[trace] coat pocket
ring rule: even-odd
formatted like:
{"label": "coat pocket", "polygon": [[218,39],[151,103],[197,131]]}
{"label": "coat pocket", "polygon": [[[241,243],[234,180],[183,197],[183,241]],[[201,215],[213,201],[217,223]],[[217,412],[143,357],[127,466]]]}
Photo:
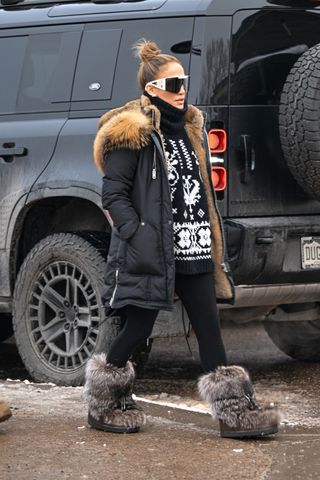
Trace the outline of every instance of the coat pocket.
{"label": "coat pocket", "polygon": [[149,275],[162,275],[164,272],[164,264],[163,255],[161,247],[161,234],[154,226],[147,222],[141,221],[139,226],[134,235],[127,241],[126,258],[126,268],[128,273],[142,275],[144,274]]}

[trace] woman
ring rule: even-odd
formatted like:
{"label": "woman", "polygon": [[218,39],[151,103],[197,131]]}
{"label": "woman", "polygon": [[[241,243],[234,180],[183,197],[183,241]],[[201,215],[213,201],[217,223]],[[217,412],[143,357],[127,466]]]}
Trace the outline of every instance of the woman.
{"label": "woman", "polygon": [[99,353],[87,362],[85,394],[89,404],[88,424],[99,429],[115,432],[136,432],[145,422],[145,415],[131,397],[135,371],[129,358],[137,346],[149,337],[159,310],[172,310],[175,291],[184,304],[198,341],[201,361],[205,373],[198,382],[200,395],[210,403],[213,413],[220,419],[222,434],[232,436],[274,433],[277,429],[277,412],[258,408],[248,373],[240,366],[228,366],[221,334],[216,298],[221,302],[233,302],[233,287],[225,264],[222,228],[210,179],[210,161],[203,116],[200,110],[186,103],[188,78],[179,59],[162,53],[154,42],[142,40],[134,47],[141,61],[137,79],[143,92],[141,98],[104,114],[101,118],[94,146],[94,159],[103,176],[102,204],[112,218],[113,226],[105,279],[106,288],[102,296],[109,312],[122,309],[126,317],[125,325],[113,343],[107,356]]}

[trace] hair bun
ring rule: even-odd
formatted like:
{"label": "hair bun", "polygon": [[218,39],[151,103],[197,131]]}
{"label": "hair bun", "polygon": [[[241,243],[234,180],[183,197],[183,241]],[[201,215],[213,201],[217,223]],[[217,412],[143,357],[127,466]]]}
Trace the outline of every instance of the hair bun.
{"label": "hair bun", "polygon": [[134,49],[137,57],[140,58],[141,62],[145,62],[144,63],[148,62],[158,55],[162,53],[160,49],[155,42],[144,39],[140,39],[134,46]]}

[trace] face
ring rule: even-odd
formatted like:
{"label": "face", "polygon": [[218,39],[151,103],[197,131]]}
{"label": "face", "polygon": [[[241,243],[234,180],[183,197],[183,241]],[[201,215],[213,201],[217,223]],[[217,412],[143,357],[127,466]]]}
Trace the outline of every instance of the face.
{"label": "face", "polygon": [[[146,90],[150,95],[158,97],[177,108],[183,109],[186,93],[183,85],[178,93],[174,93],[162,90],[153,85],[146,85]],[[179,63],[175,62],[170,62],[163,66],[159,69],[158,74],[155,80],[162,78],[181,76],[185,75],[183,67]]]}

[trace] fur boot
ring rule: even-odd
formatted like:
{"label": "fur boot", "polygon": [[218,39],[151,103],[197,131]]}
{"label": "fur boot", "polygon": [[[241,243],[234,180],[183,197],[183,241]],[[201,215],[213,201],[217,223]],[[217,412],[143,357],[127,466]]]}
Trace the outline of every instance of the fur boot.
{"label": "fur boot", "polygon": [[200,377],[198,384],[198,390],[201,397],[209,403],[211,410],[212,416],[219,418],[221,436],[228,437],[248,437],[268,435],[277,432],[280,419],[278,409],[267,407],[261,407],[257,402],[255,394],[248,371],[241,367],[236,365],[230,366],[222,366],[218,367],[213,371]]}
{"label": "fur boot", "polygon": [[88,362],[86,368],[86,378],[84,388],[84,398],[87,400],[89,409],[88,416],[88,423],[95,428],[116,433],[131,433],[139,431],[140,427],[145,424],[146,419],[143,410],[132,400],[132,390],[135,377],[134,367],[129,360],[122,369],[106,363],[106,355],[103,353],[95,354]]}
{"label": "fur boot", "polygon": [[7,402],[3,400],[0,400],[0,422],[2,422],[8,419],[12,416],[12,413],[9,406]]}

